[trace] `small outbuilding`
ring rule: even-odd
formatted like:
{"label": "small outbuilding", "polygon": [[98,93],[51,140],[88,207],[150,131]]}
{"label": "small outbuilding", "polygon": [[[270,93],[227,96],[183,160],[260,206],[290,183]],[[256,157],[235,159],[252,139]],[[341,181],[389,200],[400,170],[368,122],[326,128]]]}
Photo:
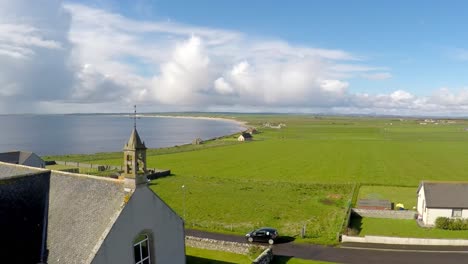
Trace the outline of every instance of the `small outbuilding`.
{"label": "small outbuilding", "polygon": [[45,168],[45,162],[39,156],[32,152],[22,151],[9,151],[11,152],[6,152],[0,153],[0,161],[3,162],[14,164],[24,165],[39,168]]}
{"label": "small outbuilding", "polygon": [[420,183],[417,192],[418,200],[417,204],[418,218],[425,226],[433,226],[438,217],[459,218],[468,218],[468,182],[423,182]]}
{"label": "small outbuilding", "polygon": [[250,133],[245,132],[243,133],[238,137],[238,141],[242,142],[245,141],[250,141],[254,138],[253,137]]}
{"label": "small outbuilding", "polygon": [[357,207],[358,209],[377,210],[392,210],[392,203],[388,200],[368,199],[360,199],[359,201],[358,199]]}

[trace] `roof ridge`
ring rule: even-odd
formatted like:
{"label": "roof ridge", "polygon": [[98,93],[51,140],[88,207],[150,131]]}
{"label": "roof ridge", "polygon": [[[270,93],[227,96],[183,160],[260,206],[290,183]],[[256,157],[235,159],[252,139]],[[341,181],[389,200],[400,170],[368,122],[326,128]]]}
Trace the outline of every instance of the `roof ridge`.
{"label": "roof ridge", "polygon": [[49,169],[41,168],[29,166],[24,165],[20,164],[16,164],[0,161],[0,165],[4,166],[17,167],[27,169],[35,170],[44,172],[45,171],[52,171]]}
{"label": "roof ridge", "polygon": [[104,181],[109,181],[117,183],[122,183],[122,185],[124,181],[119,179],[110,178],[110,177],[97,176],[85,174],[78,173],[74,173],[56,170],[50,170],[54,173],[59,174],[65,174],[63,175],[78,177],[87,178]]}
{"label": "roof ridge", "polygon": [[[75,173],[66,172],[57,170],[53,170],[42,168],[33,167],[19,164],[14,164],[0,161],[0,165],[2,166],[6,166],[18,168],[28,169],[33,171],[42,172],[47,172],[49,171],[58,174],[62,174],[70,176],[78,177],[87,178],[104,181],[108,181],[118,183],[122,183],[123,185],[123,180],[110,178],[108,177],[97,176],[85,174]],[[26,176],[30,174],[36,174],[32,172],[31,173],[27,173],[19,175],[15,175],[10,177],[1,178],[3,179],[12,178],[12,177],[21,176]]]}

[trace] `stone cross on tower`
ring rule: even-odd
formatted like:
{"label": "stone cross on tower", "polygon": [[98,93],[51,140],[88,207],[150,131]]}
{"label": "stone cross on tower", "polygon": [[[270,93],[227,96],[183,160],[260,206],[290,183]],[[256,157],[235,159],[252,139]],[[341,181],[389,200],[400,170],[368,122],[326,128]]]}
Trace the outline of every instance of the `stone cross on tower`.
{"label": "stone cross on tower", "polygon": [[[147,171],[146,162],[146,147],[144,143],[141,139],[137,131],[136,124],[137,115],[136,114],[136,104],[134,107],[134,117],[133,115],[134,123],[134,127],[132,132],[128,141],[124,146],[123,150],[124,154],[124,176],[128,178],[135,178],[137,185],[141,179],[141,181],[145,180]],[[143,177],[137,177],[139,176],[145,176]]]}

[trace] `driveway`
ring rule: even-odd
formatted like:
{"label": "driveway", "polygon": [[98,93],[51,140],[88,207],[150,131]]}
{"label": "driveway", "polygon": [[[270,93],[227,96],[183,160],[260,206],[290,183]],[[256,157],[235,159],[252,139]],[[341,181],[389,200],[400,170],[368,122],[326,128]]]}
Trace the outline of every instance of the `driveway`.
{"label": "driveway", "polygon": [[[280,256],[294,257],[304,259],[356,264],[367,263],[390,264],[411,263],[438,264],[442,263],[446,264],[453,263],[468,263],[468,247],[461,247],[411,246],[389,245],[362,244],[358,243],[347,243],[343,244],[339,247],[331,247],[316,245],[288,242],[290,243],[276,244],[273,247],[273,254]],[[186,230],[186,235],[219,240],[237,242],[246,242],[244,236],[222,234],[193,230]]]}

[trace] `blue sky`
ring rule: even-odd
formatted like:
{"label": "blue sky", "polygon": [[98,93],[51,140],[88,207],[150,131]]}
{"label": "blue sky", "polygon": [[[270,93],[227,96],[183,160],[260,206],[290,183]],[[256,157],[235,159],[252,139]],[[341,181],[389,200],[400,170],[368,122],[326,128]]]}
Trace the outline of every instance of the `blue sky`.
{"label": "blue sky", "polygon": [[[468,61],[467,35],[463,33],[468,22],[468,3],[461,1],[386,1],[210,1],[206,0],[188,1],[173,0],[169,1],[53,0],[41,5],[24,0],[14,1],[0,0],[0,60],[0,68],[4,73],[0,78],[0,113],[15,112],[80,112],[123,111],[126,105],[140,104],[145,111],[255,111],[405,114],[468,115],[468,78],[466,73]],[[45,72],[62,77],[57,80],[49,77]],[[39,65],[36,61],[42,61],[46,67]],[[41,96],[25,96],[36,93]]]}
{"label": "blue sky", "polygon": [[356,91],[372,93],[387,92],[397,89],[405,89],[422,96],[428,91],[444,86],[458,88],[468,86],[468,56],[462,60],[459,53],[467,47],[468,35],[464,34],[468,20],[466,13],[468,5],[467,1],[277,1],[212,1],[207,0],[197,1],[176,1],[140,1],[138,6],[128,2],[124,5],[116,6],[111,4],[107,6],[136,19],[169,20],[187,24],[236,30],[260,38],[280,38],[295,44],[345,50],[366,58],[372,65],[388,69],[393,77],[387,81],[371,82],[364,80],[354,80],[350,88]]}

